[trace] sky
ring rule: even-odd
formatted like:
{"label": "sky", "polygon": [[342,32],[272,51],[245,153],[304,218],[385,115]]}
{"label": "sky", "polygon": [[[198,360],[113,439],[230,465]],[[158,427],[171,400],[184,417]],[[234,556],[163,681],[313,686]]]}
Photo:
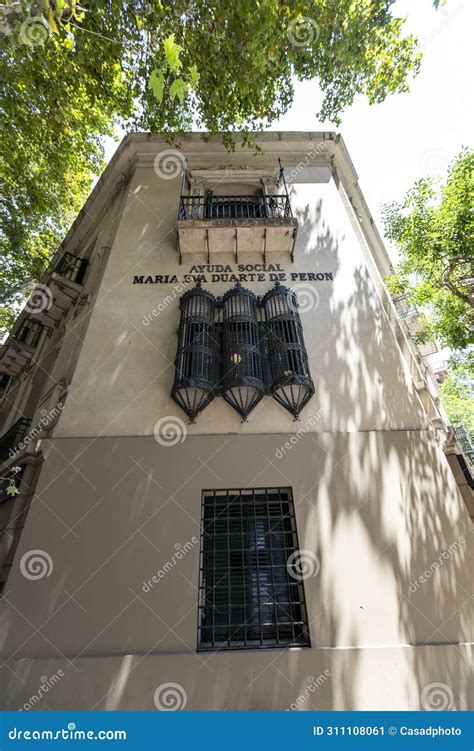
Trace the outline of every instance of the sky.
{"label": "sky", "polygon": [[[447,5],[435,11],[430,0],[403,0],[394,4],[394,15],[407,16],[406,30],[418,37],[420,47],[424,55],[419,75],[412,81],[409,93],[390,96],[384,103],[372,106],[361,96],[343,113],[341,125],[337,129],[343,137],[359,177],[360,185],[373,216],[381,232],[380,210],[381,204],[392,200],[401,200],[413,183],[421,177],[429,174],[444,176],[451,161],[463,147],[473,143],[473,57],[474,0],[448,0]],[[334,124],[317,122],[315,115],[323,99],[315,82],[305,82],[297,85],[293,107],[273,128],[284,130],[304,130],[335,129]]]}

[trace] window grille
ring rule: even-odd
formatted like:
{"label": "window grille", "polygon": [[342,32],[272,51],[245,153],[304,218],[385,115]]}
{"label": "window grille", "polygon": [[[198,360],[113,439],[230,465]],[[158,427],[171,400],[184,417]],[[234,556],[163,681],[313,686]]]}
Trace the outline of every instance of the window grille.
{"label": "window grille", "polygon": [[175,361],[175,376],[172,393],[174,399],[190,418],[191,422],[195,421],[197,415],[213,399],[217,373],[215,353],[216,349],[214,321],[215,313],[215,297],[199,285],[185,293],[180,300],[181,316],[178,335],[178,349]]}
{"label": "window grille", "polygon": [[271,395],[297,419],[301,411],[315,392],[310,373],[296,296],[293,292],[277,283],[261,300],[238,283],[221,298],[216,298],[198,283],[195,288],[185,293],[180,302],[181,315],[172,396],[193,422],[199,412],[207,406],[214,397],[220,395],[238,412],[244,422],[265,394]]}
{"label": "window grille", "polygon": [[265,217],[265,207],[263,201],[263,194],[246,196],[221,196],[208,192],[205,197],[205,217],[213,219],[230,218],[261,218]]}
{"label": "window grille", "polygon": [[18,444],[20,444],[26,436],[31,426],[31,419],[27,418],[21,418],[15,422],[0,438],[0,464],[7,460],[11,450],[17,451]]}
{"label": "window grille", "polygon": [[43,331],[43,326],[37,322],[25,321],[14,337],[19,342],[24,343],[32,347],[36,347]]}
{"label": "window grille", "polygon": [[199,599],[198,649],[203,650],[311,646],[303,582],[294,575],[293,562],[299,551],[292,494],[290,488],[266,489],[211,490],[203,492],[202,509]]}
{"label": "window grille", "polygon": [[298,302],[295,293],[276,282],[273,289],[265,295],[262,302],[265,313],[271,376],[271,392],[274,398],[297,419],[301,411],[314,393],[314,385],[311,378],[301,322],[298,312]]}
{"label": "window grille", "polygon": [[82,284],[88,264],[87,259],[80,258],[71,253],[66,252],[60,258],[54,270],[59,274],[68,279],[78,284]]}
{"label": "window grille", "polygon": [[259,343],[260,337],[257,316],[257,300],[254,294],[237,283],[234,289],[228,291],[223,298],[223,395],[225,400],[234,407],[245,421],[250,412],[262,398],[265,392],[265,384],[263,378],[262,358]]}

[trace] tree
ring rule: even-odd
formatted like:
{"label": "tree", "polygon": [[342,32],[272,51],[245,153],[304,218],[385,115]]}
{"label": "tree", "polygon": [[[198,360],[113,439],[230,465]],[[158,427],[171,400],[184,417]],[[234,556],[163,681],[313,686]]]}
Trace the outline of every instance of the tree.
{"label": "tree", "polygon": [[408,192],[402,204],[394,202],[385,206],[383,213],[386,237],[395,243],[400,257],[394,276],[387,279],[390,290],[397,294],[404,294],[409,302],[426,310],[428,323],[424,338],[435,338],[445,347],[450,348],[459,354],[466,350],[474,342],[474,313],[473,214],[474,184],[473,179],[474,153],[466,148],[454,161],[450,168],[445,182],[439,186],[434,179],[422,179]]}
{"label": "tree", "polygon": [[338,122],[343,111],[361,93],[372,103],[383,101],[388,94],[407,91],[409,77],[419,72],[420,56],[415,38],[403,34],[403,20],[391,15],[392,0],[140,0],[90,0],[78,6],[74,0],[23,0],[0,7],[0,25],[4,39],[0,69],[5,85],[3,111],[5,136],[2,150],[4,201],[2,210],[4,226],[3,238],[5,323],[11,322],[10,306],[32,280],[37,279],[58,240],[90,188],[91,175],[102,170],[101,138],[118,122],[125,128],[168,132],[173,139],[194,126],[214,133],[225,132],[225,144],[232,149],[234,131],[244,131],[243,142],[251,142],[249,132],[267,127],[292,105],[294,80],[317,79],[324,96],[320,117]]}
{"label": "tree", "polygon": [[469,434],[472,442],[474,442],[474,381],[472,368],[466,362],[454,364],[447,377],[440,387],[440,396],[451,423],[455,426],[463,425]]}

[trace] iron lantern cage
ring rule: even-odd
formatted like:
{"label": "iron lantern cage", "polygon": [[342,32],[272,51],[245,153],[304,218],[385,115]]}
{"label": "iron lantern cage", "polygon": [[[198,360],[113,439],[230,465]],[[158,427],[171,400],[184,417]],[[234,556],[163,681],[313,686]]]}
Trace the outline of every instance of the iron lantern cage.
{"label": "iron lantern cage", "polygon": [[178,335],[178,344],[175,362],[175,376],[172,391],[172,397],[188,416],[191,422],[195,422],[197,415],[214,399],[216,380],[215,349],[215,333],[214,324],[216,300],[212,294],[202,288],[199,281],[194,288],[188,291],[181,297],[180,304],[181,314]]}
{"label": "iron lantern cage", "polygon": [[234,288],[228,291],[222,298],[223,314],[223,377],[222,392],[224,399],[241,415],[242,421],[246,421],[248,416],[265,394],[264,374],[260,344],[260,332],[257,314],[257,299],[253,292],[244,288],[237,282]]}
{"label": "iron lantern cage", "polygon": [[296,293],[276,282],[274,287],[262,299],[268,343],[268,354],[270,366],[270,391],[274,399],[290,412],[296,420],[315,392],[315,388],[310,373],[302,326],[298,310],[298,302]]}

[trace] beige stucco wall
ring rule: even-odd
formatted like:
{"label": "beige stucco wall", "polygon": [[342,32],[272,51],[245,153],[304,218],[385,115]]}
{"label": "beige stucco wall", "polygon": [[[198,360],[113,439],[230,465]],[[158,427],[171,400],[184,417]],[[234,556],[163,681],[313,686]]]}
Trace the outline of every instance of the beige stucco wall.
{"label": "beige stucco wall", "polygon": [[[106,694],[122,661],[129,652],[147,660],[150,652],[172,682],[187,674],[187,683],[222,684],[222,690],[203,700],[197,692],[192,700],[196,706],[281,708],[304,677],[341,663],[358,667],[337,684],[322,702],[348,708],[417,706],[415,685],[438,681],[468,680],[466,650],[456,643],[472,641],[472,622],[467,603],[472,567],[469,544],[470,523],[441,452],[412,431],[306,435],[281,456],[288,435],[188,437],[177,446],[161,446],[152,438],[61,439],[48,442],[44,468],[16,559],[34,548],[47,551],[53,563],[51,575],[35,582],[26,579],[16,565],[8,580],[9,593],[3,606],[0,651],[19,678],[3,670],[8,689],[3,700],[5,707],[23,698],[22,671],[37,669],[23,658],[53,658],[67,670],[68,683],[48,697],[48,705],[87,708]],[[201,502],[202,488],[292,486],[301,548],[318,555],[320,572],[304,581],[314,650],[304,650],[304,657],[269,649],[257,659],[267,677],[244,699],[249,676],[255,674],[255,652],[240,652],[237,657],[196,654],[198,562]],[[390,692],[379,693],[379,679],[371,679],[374,648],[388,671],[397,645],[404,655]],[[83,686],[82,658],[103,657],[116,656],[104,673],[97,674],[92,692]],[[124,708],[147,708],[150,699],[145,677],[124,701]],[[295,674],[294,687],[275,697],[273,663]],[[425,658],[421,644],[443,645],[436,657]],[[145,585],[170,560],[174,566],[155,584]],[[227,685],[228,671],[237,658],[242,668]],[[181,655],[174,675],[171,656],[160,662],[165,655]],[[187,551],[178,562],[173,555],[188,542]],[[469,701],[456,682],[459,704]],[[201,666],[201,660],[213,662],[212,672]],[[81,672],[67,665],[67,657]],[[440,565],[424,576],[436,561]]]}
{"label": "beige stucco wall", "polygon": [[71,667],[62,660],[25,660],[15,667],[18,678],[7,674],[5,706],[10,709],[37,709],[156,710],[155,696],[165,698],[176,708],[211,710],[415,710],[438,706],[441,701],[447,709],[458,710],[473,708],[468,699],[472,692],[472,675],[458,667],[473,659],[470,647],[425,646],[416,649],[394,648],[271,652],[252,651],[244,655],[239,652],[199,655],[127,655],[81,659]]}
{"label": "beige stucco wall", "polygon": [[[169,284],[133,284],[134,276],[176,275],[181,281],[195,264],[206,265],[206,258],[185,258],[179,267],[174,227],[181,181],[160,179],[151,165],[137,168],[131,182],[125,212],[121,220],[95,308],[93,312],[70,391],[76,401],[66,405],[55,435],[151,435],[158,418],[175,415],[187,419],[170,397],[179,316],[178,299],[186,287]],[[297,174],[291,188],[292,209],[300,224],[293,265],[287,254],[267,261],[280,264],[288,285],[300,290],[303,308],[302,319],[311,368],[318,389],[302,418],[308,417],[310,409],[319,416],[311,431],[417,428],[427,421],[375,286],[379,279],[369,272],[365,247],[353,226],[334,181],[306,183],[304,174]],[[296,429],[291,416],[269,398],[265,398],[243,426],[238,415],[219,397],[200,416],[196,425],[189,428],[191,434],[286,432]],[[240,264],[262,264],[262,255],[242,255],[237,265],[232,254],[215,254],[210,264],[230,265],[236,275]],[[291,273],[332,273],[333,281],[291,280]],[[204,271],[208,289],[219,296],[233,284],[229,282],[212,282],[212,272]],[[261,295],[272,286],[271,272],[266,272],[264,281],[247,283],[253,291]]]}

